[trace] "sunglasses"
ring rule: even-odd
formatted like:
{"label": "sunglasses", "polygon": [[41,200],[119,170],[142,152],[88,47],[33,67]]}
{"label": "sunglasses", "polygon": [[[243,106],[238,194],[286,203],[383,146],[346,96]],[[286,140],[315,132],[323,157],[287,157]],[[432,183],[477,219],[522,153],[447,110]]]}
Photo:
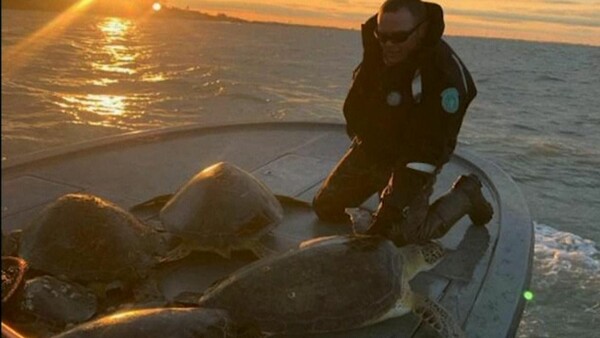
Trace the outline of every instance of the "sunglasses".
{"label": "sunglasses", "polygon": [[426,21],[422,21],[409,31],[403,32],[405,31],[400,31],[389,33],[383,33],[376,30],[374,31],[374,35],[380,43],[384,44],[388,41],[397,44],[405,42],[409,37]]}

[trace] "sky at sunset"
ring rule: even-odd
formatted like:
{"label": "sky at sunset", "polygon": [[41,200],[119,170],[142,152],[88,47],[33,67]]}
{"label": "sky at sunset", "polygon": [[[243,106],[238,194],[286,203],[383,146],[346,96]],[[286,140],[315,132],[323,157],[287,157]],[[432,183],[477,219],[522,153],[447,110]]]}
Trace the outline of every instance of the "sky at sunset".
{"label": "sky at sunset", "polygon": [[[436,2],[444,7],[446,23],[446,34],[531,40],[564,42],[600,46],[600,0],[515,0],[511,1],[487,0],[440,0]],[[167,4],[214,14],[222,13],[250,20],[267,21],[358,29],[361,23],[376,11],[383,0],[369,1],[359,0],[220,0],[169,0]]]}

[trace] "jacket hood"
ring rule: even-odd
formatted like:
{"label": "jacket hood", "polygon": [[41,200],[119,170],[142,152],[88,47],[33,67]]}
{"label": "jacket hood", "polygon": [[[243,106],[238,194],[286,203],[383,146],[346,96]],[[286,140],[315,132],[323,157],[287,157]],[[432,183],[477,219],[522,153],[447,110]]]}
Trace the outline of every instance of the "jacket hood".
{"label": "jacket hood", "polygon": [[[424,2],[426,9],[426,16],[429,23],[428,30],[424,39],[423,44],[423,48],[430,48],[436,45],[441,39],[445,26],[443,16],[443,11],[440,5],[433,3]],[[382,53],[381,46],[373,34],[377,27],[377,13],[375,15],[371,17],[362,25],[361,29],[363,49],[363,61],[376,60],[382,60]]]}

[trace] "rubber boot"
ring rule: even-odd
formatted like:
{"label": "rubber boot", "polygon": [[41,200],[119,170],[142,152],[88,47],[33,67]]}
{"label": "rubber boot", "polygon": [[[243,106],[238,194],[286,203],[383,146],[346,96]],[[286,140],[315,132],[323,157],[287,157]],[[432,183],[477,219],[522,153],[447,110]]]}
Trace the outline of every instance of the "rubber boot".
{"label": "rubber boot", "polygon": [[493,209],[491,204],[486,200],[481,191],[482,185],[478,177],[473,174],[459,176],[461,177],[453,184],[453,190],[459,190],[467,195],[470,203],[470,208],[468,212],[469,217],[474,225],[479,226],[483,226],[489,222],[493,215]]}
{"label": "rubber boot", "polygon": [[417,204],[400,210],[392,205],[380,206],[373,222],[366,233],[370,235],[380,235],[392,240],[398,246],[413,243],[422,243],[435,238],[439,238],[445,235],[457,221],[468,214],[472,222],[477,226],[483,226],[491,220],[493,213],[492,205],[486,201],[481,192],[481,182],[474,174],[460,176],[455,182],[451,190],[439,198],[430,206],[426,203]]}
{"label": "rubber boot", "polygon": [[435,182],[435,176],[427,175],[411,169],[398,170],[394,172],[393,181],[383,190],[377,211],[374,215],[374,220],[367,232],[370,235],[380,235],[392,240],[398,247],[406,244],[419,242],[421,237],[422,231],[421,226],[425,221],[427,217],[429,206],[429,198],[433,192],[433,186]]}
{"label": "rubber boot", "polygon": [[455,223],[461,219],[464,215],[468,214],[473,224],[477,226],[483,226],[489,222],[493,215],[493,209],[490,203],[486,201],[481,191],[482,184],[476,176],[471,174],[469,175],[462,175],[453,185],[452,189],[447,193],[439,198],[432,204],[428,213],[427,220],[423,226],[423,236],[434,238],[439,238],[446,234]]}

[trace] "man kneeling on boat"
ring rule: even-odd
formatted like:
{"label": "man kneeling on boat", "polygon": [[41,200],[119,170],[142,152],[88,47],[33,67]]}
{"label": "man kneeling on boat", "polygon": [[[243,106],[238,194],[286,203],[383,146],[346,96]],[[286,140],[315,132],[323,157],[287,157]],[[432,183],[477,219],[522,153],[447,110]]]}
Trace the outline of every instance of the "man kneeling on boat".
{"label": "man kneeling on boat", "polygon": [[380,192],[380,202],[373,221],[366,233],[388,237],[399,246],[411,243],[418,243],[443,236],[459,219],[468,214],[475,225],[482,226],[492,220],[493,208],[482,196],[480,180],[473,174],[459,177],[450,191],[430,205],[429,201],[437,176],[455,149],[457,138],[466,110],[476,94],[476,88],[470,74],[458,57],[441,37],[444,27],[442,10],[439,5],[418,0],[387,0],[377,13],[362,25],[363,60],[354,72],[354,80],[344,104],[344,113],[347,123],[347,131],[352,140],[350,148],[331,173],[312,202],[317,215],[325,221],[342,222],[349,220],[344,208],[358,206],[375,193]]}

